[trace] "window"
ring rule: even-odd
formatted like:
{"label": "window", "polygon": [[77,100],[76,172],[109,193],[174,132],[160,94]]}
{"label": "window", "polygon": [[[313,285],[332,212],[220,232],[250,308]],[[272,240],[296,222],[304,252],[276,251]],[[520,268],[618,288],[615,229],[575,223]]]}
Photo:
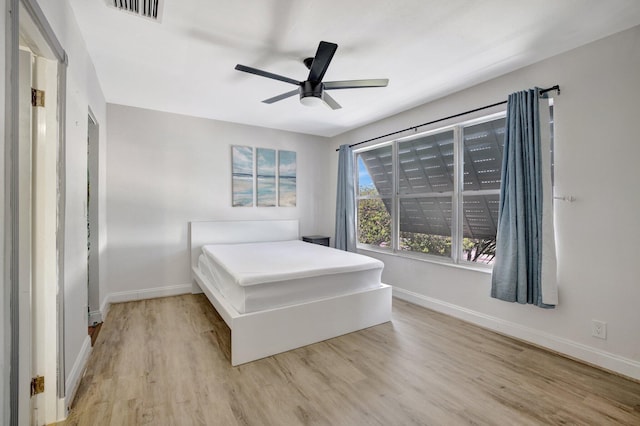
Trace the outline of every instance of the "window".
{"label": "window", "polygon": [[377,146],[356,151],[358,245],[396,252],[449,260],[457,263],[492,264],[494,259],[505,121],[505,117],[503,113],[401,139]]}

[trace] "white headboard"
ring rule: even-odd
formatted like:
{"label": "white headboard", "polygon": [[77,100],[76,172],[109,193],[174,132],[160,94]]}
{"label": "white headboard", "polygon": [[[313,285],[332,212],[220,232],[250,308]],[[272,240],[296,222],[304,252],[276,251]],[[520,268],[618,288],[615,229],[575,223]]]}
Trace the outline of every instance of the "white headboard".
{"label": "white headboard", "polygon": [[191,263],[192,267],[197,266],[198,258],[201,252],[201,247],[206,244],[258,242],[295,240],[299,238],[299,223],[297,219],[295,220],[273,220],[251,221],[211,221],[189,222],[189,245],[191,256]]}

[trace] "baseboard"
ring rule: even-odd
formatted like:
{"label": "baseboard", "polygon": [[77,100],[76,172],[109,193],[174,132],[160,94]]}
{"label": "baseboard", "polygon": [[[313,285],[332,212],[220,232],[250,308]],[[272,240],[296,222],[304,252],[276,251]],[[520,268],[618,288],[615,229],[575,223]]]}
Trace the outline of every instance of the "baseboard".
{"label": "baseboard", "polygon": [[104,299],[100,307],[100,316],[101,322],[107,319],[107,318],[111,303],[116,303],[140,300],[171,296],[192,293],[193,291],[193,284],[188,284],[176,285],[140,290],[119,292],[108,294]]}
{"label": "baseboard", "polygon": [[103,323],[107,318],[108,312],[109,312],[110,304],[108,294],[103,300],[100,309],[102,319]]}
{"label": "baseboard", "polygon": [[537,345],[570,357],[636,380],[640,380],[640,362],[626,358],[573,341],[495,317],[403,289],[394,287],[393,292],[394,297],[455,317],[505,335]]}
{"label": "baseboard", "polygon": [[102,312],[103,311],[100,310],[96,311],[90,311],[89,314],[89,324],[92,325],[100,323],[104,322],[103,321],[103,317]]}
{"label": "baseboard", "polygon": [[65,398],[58,398],[57,401],[56,414],[57,412],[57,418],[56,422],[60,422],[64,421],[67,417],[69,412],[68,406]]}
{"label": "baseboard", "polygon": [[112,303],[116,303],[140,300],[171,296],[186,294],[190,294],[192,291],[192,283],[177,285],[153,288],[141,290],[129,291],[112,293],[107,296],[105,302]]}
{"label": "baseboard", "polygon": [[65,383],[65,413],[67,413],[77,391],[82,377],[84,373],[89,356],[92,350],[90,337],[87,335],[84,340],[80,351],[74,363],[70,373]]}

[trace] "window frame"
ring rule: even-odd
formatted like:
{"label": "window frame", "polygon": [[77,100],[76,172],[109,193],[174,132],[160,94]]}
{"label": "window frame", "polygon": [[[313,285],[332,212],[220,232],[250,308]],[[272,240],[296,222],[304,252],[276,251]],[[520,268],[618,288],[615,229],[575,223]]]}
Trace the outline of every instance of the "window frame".
{"label": "window frame", "polygon": [[[407,136],[359,148],[354,150],[355,198],[355,212],[357,231],[357,248],[444,264],[457,265],[475,269],[491,270],[493,265],[479,262],[467,261],[463,255],[464,229],[463,225],[464,209],[464,196],[470,196],[499,195],[500,189],[490,189],[464,190],[464,129],[476,125],[506,118],[506,108],[504,107],[496,112],[470,119],[450,124]],[[453,130],[453,189],[449,191],[437,192],[409,193],[400,193],[399,162],[399,145],[405,142],[442,133]],[[433,198],[436,197],[450,197],[452,205],[451,220],[451,251],[450,256],[441,256],[414,251],[400,249],[400,237],[401,233],[399,213],[400,200],[410,198]],[[375,196],[359,196],[359,175],[358,161],[360,153],[381,148],[390,145],[392,149],[392,170],[393,188],[391,194],[379,194]],[[391,220],[391,244],[389,248],[360,243],[359,238],[359,202],[364,199],[390,199],[392,207],[390,212]]]}

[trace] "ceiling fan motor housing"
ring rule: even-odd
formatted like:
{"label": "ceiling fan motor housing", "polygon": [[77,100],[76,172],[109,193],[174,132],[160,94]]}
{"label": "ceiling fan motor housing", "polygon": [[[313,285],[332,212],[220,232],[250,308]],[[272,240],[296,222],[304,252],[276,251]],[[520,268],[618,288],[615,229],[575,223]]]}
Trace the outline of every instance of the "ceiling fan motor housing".
{"label": "ceiling fan motor housing", "polygon": [[300,99],[309,97],[313,97],[322,99],[323,95],[324,85],[322,82],[317,82],[305,81],[301,83],[300,94]]}

